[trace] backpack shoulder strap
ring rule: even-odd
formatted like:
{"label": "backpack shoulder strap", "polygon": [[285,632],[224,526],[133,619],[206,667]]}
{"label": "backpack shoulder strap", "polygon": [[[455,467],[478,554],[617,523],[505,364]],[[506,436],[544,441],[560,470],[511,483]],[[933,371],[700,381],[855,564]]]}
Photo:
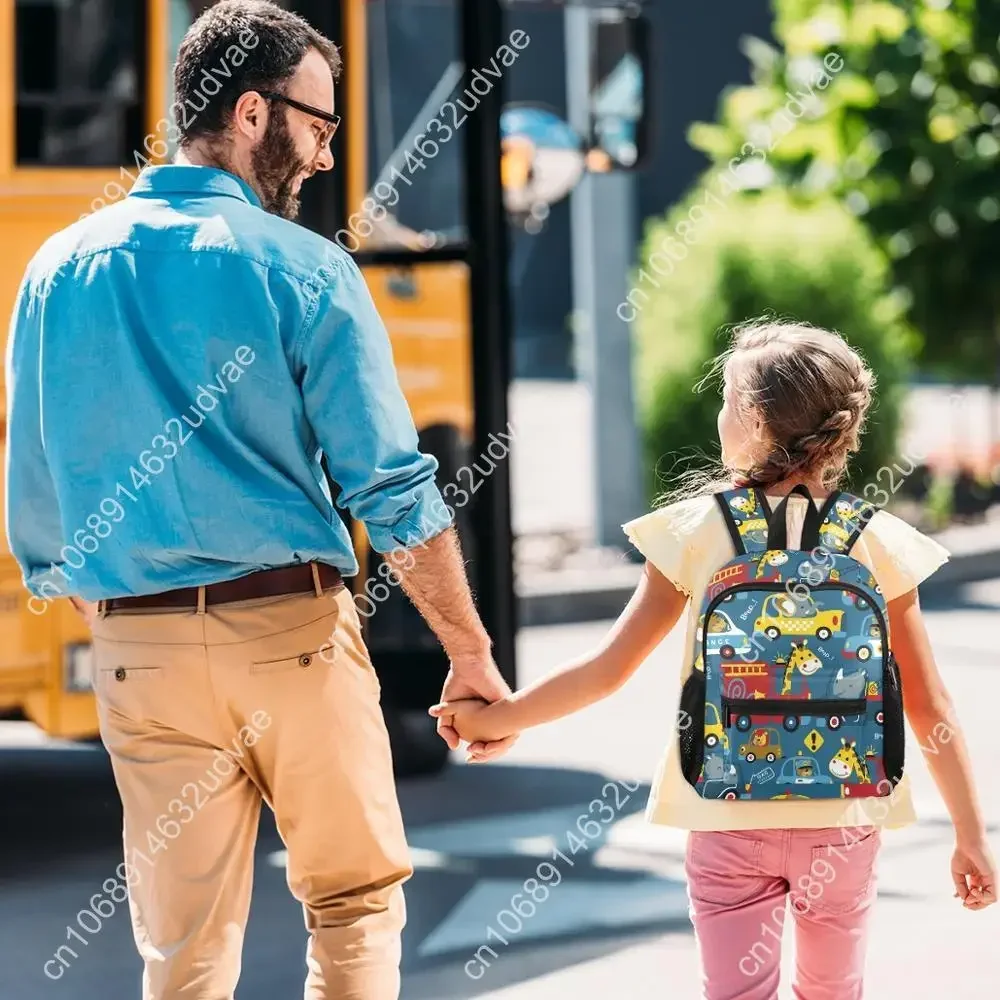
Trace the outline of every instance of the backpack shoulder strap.
{"label": "backpack shoulder strap", "polygon": [[736,555],[761,553],[767,550],[767,537],[771,513],[762,492],[749,486],[718,492],[714,494],[733,544]]}
{"label": "backpack shoulder strap", "polygon": [[829,551],[845,554],[849,553],[865,528],[879,508],[870,502],[843,491],[835,491],[827,500],[820,512],[821,519],[816,544]]}

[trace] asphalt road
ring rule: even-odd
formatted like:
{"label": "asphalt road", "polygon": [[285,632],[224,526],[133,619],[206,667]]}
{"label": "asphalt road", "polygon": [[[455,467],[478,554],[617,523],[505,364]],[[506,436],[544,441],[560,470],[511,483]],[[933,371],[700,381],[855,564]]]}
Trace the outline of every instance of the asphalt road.
{"label": "asphalt road", "polygon": [[[680,634],[670,636],[631,681],[613,698],[559,724],[526,733],[507,759],[484,767],[454,766],[435,779],[404,783],[399,789],[417,872],[408,886],[409,921],[404,937],[404,1000],[562,1000],[607,1000],[608,996],[697,998],[698,974],[682,875],[683,833],[646,827],[641,814],[674,710]],[[138,999],[141,971],[123,904],[94,932],[77,930],[85,945],[66,931],[121,860],[118,801],[102,747],[33,746],[27,726],[8,723],[0,732],[0,1000],[60,997],[76,1000]],[[967,914],[952,900],[947,866],[952,844],[946,817],[921,760],[911,750],[908,760],[921,822],[907,830],[886,834],[867,995],[878,998],[971,997],[995,995],[1000,971],[1000,909]],[[1000,853],[1000,769],[996,747],[996,687],[1000,680],[1000,580],[966,586],[927,612],[935,648],[971,743],[985,808]],[[246,941],[239,1000],[271,1000],[300,996],[305,938],[301,914],[286,888],[281,844],[268,818],[258,841],[255,890]],[[518,639],[522,682],[596,643],[610,623],[525,630]],[[556,865],[540,869],[551,890],[533,912],[501,914],[545,861]],[[603,799],[616,815],[599,836],[570,838],[594,799]],[[78,953],[63,968],[59,981],[45,977],[44,964],[67,942]]]}

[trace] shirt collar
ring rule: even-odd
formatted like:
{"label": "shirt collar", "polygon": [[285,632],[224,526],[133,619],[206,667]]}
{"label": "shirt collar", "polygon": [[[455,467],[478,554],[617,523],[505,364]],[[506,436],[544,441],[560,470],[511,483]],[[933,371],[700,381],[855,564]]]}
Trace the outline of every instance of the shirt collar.
{"label": "shirt collar", "polygon": [[215,167],[195,165],[166,164],[150,166],[141,171],[128,195],[159,195],[181,193],[206,194],[237,198],[258,208],[262,207],[259,197],[245,181],[233,174]]}

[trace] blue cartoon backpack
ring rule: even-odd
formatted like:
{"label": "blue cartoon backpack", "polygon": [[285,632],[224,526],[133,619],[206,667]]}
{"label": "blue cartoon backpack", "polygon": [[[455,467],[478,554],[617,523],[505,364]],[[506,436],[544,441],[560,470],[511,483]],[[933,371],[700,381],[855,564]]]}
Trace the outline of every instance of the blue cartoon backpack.
{"label": "blue cartoon backpack", "polygon": [[772,513],[763,492],[748,487],[716,493],[736,554],[714,574],[703,597],[693,653],[694,667],[682,690],[678,726],[682,772],[702,798],[768,800],[888,796],[902,777],[904,754],[903,705],[898,671],[890,649],[885,600],[874,576],[849,553],[877,508],[847,493],[834,492],[819,510],[803,485],[792,490],[808,499],[800,549],[787,548],[786,496]]}

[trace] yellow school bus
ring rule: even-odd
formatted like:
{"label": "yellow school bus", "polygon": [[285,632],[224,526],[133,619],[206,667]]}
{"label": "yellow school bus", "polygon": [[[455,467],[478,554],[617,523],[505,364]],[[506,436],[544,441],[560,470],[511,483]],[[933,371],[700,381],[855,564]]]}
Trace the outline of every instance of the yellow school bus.
{"label": "yellow school bus", "polygon": [[[19,282],[29,258],[50,234],[124,196],[140,170],[149,163],[166,162],[173,153],[163,122],[172,101],[170,68],[178,43],[192,19],[210,4],[200,0],[109,0],[96,4],[14,0],[0,4],[0,236],[4,249],[4,265],[0,272],[0,313],[9,318]],[[369,164],[368,17],[363,0],[346,0],[342,3],[289,3],[344,45],[346,74],[338,93],[345,122],[336,179],[315,178],[334,186],[335,208],[324,217],[323,205],[304,204],[303,223],[340,232],[337,242],[360,257],[372,292],[392,340],[399,377],[422,438],[467,451],[474,433],[467,265],[458,260],[434,259],[418,267],[399,265],[400,250],[430,250],[431,233],[409,229],[390,214],[376,221],[343,211],[343,204],[361,207],[380,164]],[[98,726],[91,685],[89,632],[70,602],[30,600],[4,534],[0,544],[0,713],[28,718],[50,735],[76,739],[96,736]],[[362,525],[351,524],[362,569],[357,582],[362,588],[373,566]],[[398,628],[391,631],[405,654],[407,635]],[[444,670],[440,665],[427,687],[439,686]],[[370,631],[375,632],[378,615],[370,616]],[[332,218],[351,221],[337,228]]]}
{"label": "yellow school bus", "polygon": [[[490,460],[491,473],[473,487],[471,469],[496,434],[508,429],[506,402],[511,354],[506,279],[506,223],[567,194],[579,175],[586,148],[568,154],[564,137],[544,113],[522,112],[512,133],[503,133],[501,73],[515,63],[531,38],[504,23],[500,0],[278,0],[341,45],[345,72],[335,91],[344,123],[334,140],[335,170],[315,177],[303,187],[300,222],[343,246],[359,262],[390,336],[397,372],[420,435],[420,448],[439,460],[438,485],[448,487],[481,617],[494,641],[494,655],[509,684],[514,685],[514,596],[508,462]],[[0,313],[8,317],[26,264],[48,235],[126,195],[141,168],[173,157],[171,68],[180,40],[193,20],[216,0],[4,0],[0,5],[0,239],[5,253],[0,275]],[[79,739],[97,735],[88,630],[67,600],[31,601],[3,537],[0,546],[0,714],[25,717],[53,736]],[[425,710],[437,697],[449,665],[441,647],[398,586],[386,588],[362,526],[348,519],[361,570],[351,583],[365,621],[366,639],[382,683],[383,705],[399,773],[433,771],[448,755]],[[612,150],[599,162],[634,164],[644,139],[646,45],[637,18],[594,13],[595,94],[604,94],[590,131]],[[467,81],[473,67],[491,67],[472,90]]]}

